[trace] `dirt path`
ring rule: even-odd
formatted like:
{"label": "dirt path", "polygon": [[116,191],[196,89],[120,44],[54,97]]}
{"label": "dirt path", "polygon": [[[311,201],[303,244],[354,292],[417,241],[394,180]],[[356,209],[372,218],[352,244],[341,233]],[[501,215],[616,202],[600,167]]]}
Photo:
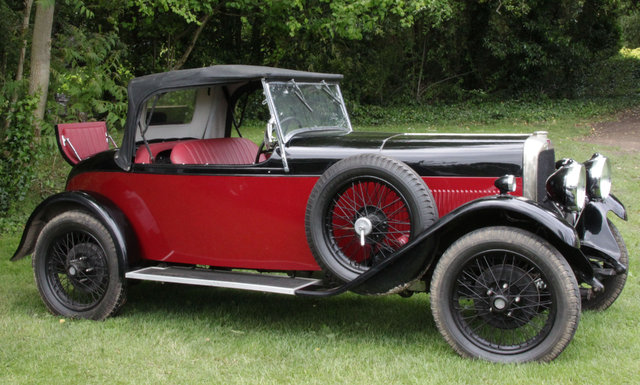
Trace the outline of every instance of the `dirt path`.
{"label": "dirt path", "polygon": [[624,112],[616,116],[615,120],[596,123],[592,125],[592,133],[583,140],[591,143],[618,147],[623,151],[640,151],[640,107],[635,108]]}

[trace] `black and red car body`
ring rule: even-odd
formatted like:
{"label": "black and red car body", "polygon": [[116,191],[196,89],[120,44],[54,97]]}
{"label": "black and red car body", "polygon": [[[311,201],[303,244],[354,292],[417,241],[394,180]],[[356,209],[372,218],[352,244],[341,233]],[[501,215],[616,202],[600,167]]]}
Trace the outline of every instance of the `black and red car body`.
{"label": "black and red car body", "polygon": [[[55,314],[103,320],[123,305],[128,280],[139,279],[312,296],[331,296],[350,290],[364,294],[431,292],[431,309],[440,332],[460,355],[502,362],[551,361],[565,348],[576,330],[581,308],[607,309],[619,295],[627,278],[628,254],[619,232],[606,216],[609,211],[626,220],[625,208],[610,192],[610,167],[607,158],[597,154],[583,164],[565,158],[556,162],[553,146],[544,131],[528,135],[396,134],[353,132],[339,87],[340,75],[251,66],[225,65],[142,76],[129,84],[129,109],[121,147],[92,154],[93,133],[73,134],[84,125],[58,125],[59,150],[73,166],[65,191],[47,199],[32,213],[13,261],[32,253],[37,286],[47,307]],[[260,147],[239,135],[248,95],[262,91],[270,115]],[[101,147],[105,133],[97,131]]]}

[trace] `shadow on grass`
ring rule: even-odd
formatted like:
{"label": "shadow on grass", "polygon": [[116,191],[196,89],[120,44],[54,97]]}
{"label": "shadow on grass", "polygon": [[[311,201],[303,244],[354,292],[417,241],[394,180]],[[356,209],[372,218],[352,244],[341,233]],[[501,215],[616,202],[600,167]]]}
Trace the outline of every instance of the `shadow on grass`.
{"label": "shadow on grass", "polygon": [[358,338],[379,335],[394,339],[414,339],[418,334],[423,338],[440,338],[431,315],[427,297],[422,293],[406,300],[396,295],[371,297],[349,294],[328,298],[310,298],[223,289],[145,282],[129,286],[128,299],[119,316],[126,318],[151,318],[160,322],[167,321],[167,327],[175,322],[204,323],[213,328],[220,327],[237,328],[248,332],[266,330],[272,333],[303,334],[311,330],[329,330],[344,336]]}

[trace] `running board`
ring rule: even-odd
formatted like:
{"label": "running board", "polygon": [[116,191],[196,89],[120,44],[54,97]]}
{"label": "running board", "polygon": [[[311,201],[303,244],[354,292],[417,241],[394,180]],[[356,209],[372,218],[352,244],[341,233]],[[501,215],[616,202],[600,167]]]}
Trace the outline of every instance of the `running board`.
{"label": "running board", "polygon": [[305,278],[294,278],[283,276],[279,276],[256,273],[249,273],[226,271],[218,271],[180,267],[148,267],[137,270],[128,272],[124,276],[129,279],[134,279],[204,286],[238,289],[291,295],[295,295],[297,290],[313,285],[321,284],[322,280]]}

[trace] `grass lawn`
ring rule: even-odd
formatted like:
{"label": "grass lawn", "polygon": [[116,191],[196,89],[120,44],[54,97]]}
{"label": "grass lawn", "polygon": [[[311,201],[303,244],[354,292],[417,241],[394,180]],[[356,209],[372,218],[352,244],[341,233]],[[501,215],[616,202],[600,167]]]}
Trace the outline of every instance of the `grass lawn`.
{"label": "grass lawn", "polygon": [[50,315],[41,301],[34,283],[29,257],[13,264],[8,261],[20,240],[17,232],[0,235],[0,384],[29,383],[56,384],[101,383],[203,383],[226,384],[240,383],[383,384],[398,383],[441,384],[640,384],[640,286],[638,253],[640,246],[640,154],[611,147],[595,146],[577,139],[589,133],[589,122],[600,118],[589,116],[557,113],[553,118],[524,120],[510,117],[483,122],[446,120],[435,124],[398,123],[388,126],[360,127],[356,129],[419,132],[527,132],[547,130],[555,144],[557,156],[586,160],[595,150],[611,157],[614,168],[614,192],[627,206],[629,222],[613,219],[625,238],[631,257],[629,279],[621,297],[610,309],[602,313],[584,312],[573,342],[553,363],[545,364],[500,365],[462,359],[446,344],[436,329],[429,308],[429,297],[423,294],[404,299],[398,296],[366,297],[349,294],[327,299],[300,298],[250,292],[150,283],[130,285],[128,299],[120,315],[102,322],[63,319]]}

